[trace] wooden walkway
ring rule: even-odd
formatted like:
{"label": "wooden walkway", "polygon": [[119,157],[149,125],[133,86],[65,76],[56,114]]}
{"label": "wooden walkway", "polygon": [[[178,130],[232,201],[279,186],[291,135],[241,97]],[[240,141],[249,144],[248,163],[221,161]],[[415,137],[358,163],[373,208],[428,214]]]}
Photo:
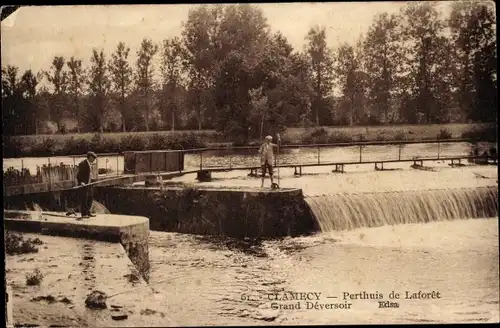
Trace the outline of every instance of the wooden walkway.
{"label": "wooden walkway", "polygon": [[[274,167],[283,168],[294,168],[297,175],[302,175],[302,167],[317,167],[328,166],[335,167],[334,171],[345,172],[344,167],[350,165],[357,165],[374,164],[374,168],[377,170],[384,170],[383,165],[387,163],[398,163],[413,162],[413,164],[423,166],[423,162],[436,161],[450,161],[449,166],[458,166],[462,164],[462,160],[482,160],[490,163],[491,164],[497,164],[496,159],[493,159],[488,156],[470,156],[464,155],[462,156],[430,157],[425,158],[409,159],[378,160],[362,161],[338,162],[313,163],[291,164],[281,164]],[[206,167],[200,170],[183,171],[182,175],[195,173],[203,171],[208,172],[225,172],[239,170],[251,170],[250,175],[257,174],[260,169],[261,171],[261,166],[243,166],[239,167],[227,167],[223,168],[217,167],[209,168],[211,167]],[[163,177],[168,177],[169,174],[159,174]]]}
{"label": "wooden walkway", "polygon": [[[440,156],[440,144],[448,142],[463,142],[466,140],[435,140],[433,141],[417,142],[413,141],[391,142],[365,142],[346,144],[314,145],[303,145],[307,148],[311,148],[315,147],[318,149],[317,162],[311,163],[276,163],[275,168],[294,168],[296,176],[301,176],[303,172],[303,168],[312,167],[321,167],[330,166],[335,169],[331,172],[345,172],[345,167],[351,165],[366,165],[373,164],[375,170],[384,170],[384,164],[391,163],[412,163],[417,166],[423,166],[423,162],[436,161],[449,161],[450,166],[461,165],[463,160],[467,160],[471,162],[481,161],[485,163],[497,164],[497,157],[483,155],[477,156],[466,155],[444,156]],[[190,174],[197,174],[198,180],[203,180],[207,177],[210,177],[211,173],[243,170],[250,171],[249,176],[258,176],[262,167],[253,165],[245,166],[211,167],[203,166],[203,152],[208,151],[213,151],[213,149],[200,149],[196,150],[186,150],[180,152],[187,153],[200,153],[200,164],[199,168],[186,169],[182,167],[179,171],[171,172],[118,173],[113,176],[103,175],[99,175],[97,181],[92,185],[99,186],[128,185],[146,180],[160,177],[166,180]],[[438,147],[436,156],[421,158],[416,157],[409,159],[401,159],[401,149],[398,158],[383,160],[362,160],[362,149],[368,146],[385,145],[387,144],[403,146],[407,144],[415,144],[418,143],[437,143]],[[16,185],[6,185],[4,182],[4,196],[9,196],[38,193],[53,192],[75,188],[77,183],[73,180],[60,181],[54,180],[47,182]],[[338,162],[321,162],[319,149],[327,146],[334,147],[359,146],[360,155],[358,161]],[[220,148],[220,150],[229,150],[232,148]],[[302,148],[295,146],[285,147],[288,148]],[[254,147],[237,147],[240,148],[256,148]]]}

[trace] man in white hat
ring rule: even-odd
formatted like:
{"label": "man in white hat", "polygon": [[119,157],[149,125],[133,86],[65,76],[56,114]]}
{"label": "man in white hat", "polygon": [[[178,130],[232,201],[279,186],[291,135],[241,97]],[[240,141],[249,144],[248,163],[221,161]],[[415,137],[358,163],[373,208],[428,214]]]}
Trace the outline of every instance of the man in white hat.
{"label": "man in white hat", "polygon": [[273,147],[277,147],[277,145],[272,143],[272,136],[269,135],[265,137],[265,141],[262,145],[259,150],[259,154],[261,159],[262,173],[262,182],[261,187],[264,187],[264,182],[266,170],[268,170],[270,177],[272,187],[273,183],[273,172],[274,154]]}

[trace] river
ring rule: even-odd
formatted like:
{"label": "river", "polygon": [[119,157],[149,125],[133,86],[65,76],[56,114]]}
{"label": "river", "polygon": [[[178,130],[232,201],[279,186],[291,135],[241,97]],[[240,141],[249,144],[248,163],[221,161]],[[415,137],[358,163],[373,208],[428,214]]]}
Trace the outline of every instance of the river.
{"label": "river", "polygon": [[[13,290],[15,319],[26,324],[54,324],[74,326],[124,326],[276,325],[458,323],[499,322],[499,305],[498,218],[477,219],[385,226],[377,228],[363,228],[340,232],[321,233],[311,236],[266,241],[259,245],[208,237],[152,231],[149,238],[151,270],[149,287],[133,286],[124,278],[130,269],[117,258],[123,256],[115,246],[100,242],[92,242],[92,261],[82,269],[82,258],[90,247],[87,241],[38,235],[46,244],[37,256],[25,255],[7,256],[7,278]],[[83,308],[84,296],[94,287],[110,294],[127,291],[108,303],[124,306],[131,319],[123,322],[106,320],[102,314]],[[378,300],[361,299],[351,300],[350,294],[381,294],[385,302],[393,291],[401,295],[399,300],[390,299],[391,303],[398,303],[399,308],[379,308]],[[46,275],[40,288],[25,286],[23,277],[36,266]],[[72,304],[55,303],[47,308],[30,298],[51,294],[59,298],[68,297]],[[411,295],[420,291],[441,297],[433,299],[405,299],[407,291]],[[282,301],[291,293],[309,293],[310,300]],[[346,304],[350,304],[350,309],[320,309],[319,304]],[[299,303],[300,309],[283,309]],[[344,292],[349,294],[346,302]]]}
{"label": "river", "polygon": [[[348,215],[351,220],[361,217],[380,218],[380,223],[372,227],[347,225],[338,230],[334,225],[323,224],[323,231],[309,236],[264,241],[260,243],[156,231],[150,233],[150,289],[155,297],[136,302],[130,293],[121,296],[124,303],[128,297],[135,313],[154,308],[160,311],[165,324],[177,326],[206,325],[277,325],[344,324],[385,324],[499,322],[499,281],[498,206],[495,216],[457,219],[449,213],[480,215],[480,209],[466,205],[478,188],[497,189],[497,167],[475,165],[451,168],[447,163],[437,161],[426,163],[433,170],[415,170],[410,168],[411,162],[387,165],[392,171],[374,171],[373,165],[347,166],[347,174],[331,173],[331,167],[307,168],[302,177],[295,177],[292,169],[281,169],[280,186],[301,188],[307,198],[324,197],[331,202],[322,203],[323,223],[336,220],[347,212],[337,202],[358,204],[359,211]],[[248,172],[222,172],[213,174],[213,180],[199,185],[259,186],[260,179],[246,176]],[[359,148],[321,150],[321,160],[359,160]],[[409,145],[402,149],[402,155],[408,158],[434,156],[437,150],[435,145]],[[384,159],[398,155],[398,147],[369,147],[363,150],[363,158]],[[299,150],[281,154],[280,161],[315,161],[317,150]],[[468,144],[442,144],[440,150],[442,156],[469,153]],[[227,155],[203,158],[206,165],[220,165],[229,160]],[[247,164],[258,159],[248,154],[232,154],[232,164],[242,161]],[[94,270],[105,276],[108,263],[102,259]],[[420,207],[400,207],[402,201],[432,204]],[[153,315],[143,315],[143,325],[154,325]],[[414,296],[421,292],[435,298],[406,299],[407,295]],[[196,183],[192,174],[173,181]],[[196,166],[197,156],[186,159],[187,166]],[[7,267],[16,267],[16,257],[8,257]],[[385,222],[382,217],[399,217],[400,222]],[[359,299],[368,294],[379,295],[380,299]],[[380,308],[379,300],[391,302],[390,307]],[[336,309],[325,308],[325,304],[343,304]],[[443,206],[452,209],[435,218]],[[400,299],[389,298],[390,293],[399,293]],[[10,270],[11,279],[13,274],[22,275],[23,271]],[[403,224],[403,215],[414,218]],[[96,242],[95,249],[105,248]],[[296,296],[308,299],[289,300]],[[17,159],[6,165],[20,163]],[[72,243],[85,243],[77,240]]]}
{"label": "river", "polygon": [[[402,147],[392,145],[380,146],[367,146],[362,149],[361,160],[372,160],[395,159],[407,159],[431,157],[436,157],[439,151],[440,156],[467,155],[471,150],[471,145],[467,143],[444,143],[439,145],[435,144],[409,144]],[[276,156],[280,164],[299,163],[318,163],[318,156],[321,162],[344,162],[360,160],[360,149],[358,145],[353,147],[321,148],[318,153],[318,148],[281,149],[280,153]],[[203,152],[202,167],[220,167],[260,165],[256,149],[229,149],[225,150]],[[62,156],[47,157],[3,158],[3,170],[12,167],[17,169],[28,168],[32,173],[36,172],[37,166],[50,165],[58,165],[62,163],[68,165],[78,164],[84,157]],[[97,163],[99,168],[107,168],[111,174],[116,174],[117,170],[123,172],[124,156],[114,155],[112,156],[99,156]],[[186,154],[184,162],[186,170],[200,168],[200,154]]]}

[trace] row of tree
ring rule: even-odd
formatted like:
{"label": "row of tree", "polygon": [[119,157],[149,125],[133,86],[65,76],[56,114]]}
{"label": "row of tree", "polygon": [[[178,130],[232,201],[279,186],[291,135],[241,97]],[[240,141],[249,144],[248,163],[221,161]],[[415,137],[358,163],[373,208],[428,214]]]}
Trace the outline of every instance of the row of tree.
{"label": "row of tree", "polygon": [[[165,40],[159,45],[147,38],[142,41],[135,64],[129,64],[130,48],[120,41],[108,60],[102,50],[93,49],[89,68],[84,68],[80,59],[55,56],[49,71],[37,73],[27,70],[19,79],[17,67],[2,68],[2,95],[4,134],[31,134],[40,132],[38,122],[54,121],[59,132],[65,132],[64,119],[69,117],[77,121],[77,131],[118,131],[190,128],[215,129],[229,135],[247,138],[280,131],[285,126],[464,122],[468,121],[481,122],[496,120],[496,55],[495,14],[488,2],[453,2],[450,17],[443,18],[433,2],[410,2],[397,14],[382,13],[376,16],[366,35],[353,44],[343,43],[334,51],[327,45],[326,28],[317,26],[307,31],[305,49],[295,50],[280,32],[272,33],[261,9],[251,5],[202,5],[190,11],[180,36]],[[41,86],[44,78],[47,86]]]}

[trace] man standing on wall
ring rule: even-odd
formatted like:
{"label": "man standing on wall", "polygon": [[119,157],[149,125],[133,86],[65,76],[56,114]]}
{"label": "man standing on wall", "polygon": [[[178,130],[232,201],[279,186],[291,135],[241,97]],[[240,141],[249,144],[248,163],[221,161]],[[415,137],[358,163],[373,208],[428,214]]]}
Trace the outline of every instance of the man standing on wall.
{"label": "man standing on wall", "polygon": [[77,180],[79,186],[81,186],[81,190],[80,209],[82,218],[96,217],[90,212],[93,200],[93,195],[92,186],[90,185],[92,176],[92,170],[91,166],[93,162],[97,159],[97,155],[93,152],[89,151],[86,159],[79,163],[78,167]]}
{"label": "man standing on wall", "polygon": [[264,187],[264,182],[266,170],[269,172],[272,187],[273,183],[273,170],[274,154],[273,147],[277,147],[277,145],[272,143],[272,136],[265,136],[265,141],[260,148],[259,152],[261,160],[262,172],[262,182],[261,187]]}

